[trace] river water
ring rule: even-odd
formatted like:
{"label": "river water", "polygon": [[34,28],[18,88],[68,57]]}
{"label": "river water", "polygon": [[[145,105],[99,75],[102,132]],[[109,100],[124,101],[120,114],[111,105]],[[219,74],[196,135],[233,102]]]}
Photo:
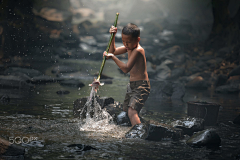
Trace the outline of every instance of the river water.
{"label": "river water", "polygon": [[[88,84],[92,82],[93,78],[88,76],[79,79],[86,85],[81,88],[62,86],[58,83],[51,83],[44,85],[37,85],[26,97],[19,99],[11,99],[10,104],[0,106],[0,136],[8,140],[15,140],[14,142],[26,148],[25,159],[123,159],[214,159],[218,160],[235,159],[240,159],[240,151],[239,147],[240,141],[240,126],[232,124],[233,119],[240,113],[240,94],[217,94],[211,89],[205,90],[187,89],[182,101],[175,102],[171,101],[163,101],[158,99],[150,98],[146,101],[145,109],[153,112],[150,119],[163,123],[168,123],[186,116],[187,112],[187,102],[199,100],[218,103],[221,105],[218,120],[218,125],[211,127],[216,129],[222,140],[221,146],[216,148],[206,148],[208,147],[195,148],[188,146],[185,142],[190,137],[186,136],[182,140],[175,141],[168,139],[157,142],[138,139],[128,139],[124,138],[125,133],[131,128],[127,127],[121,127],[114,124],[109,124],[104,131],[96,129],[95,131],[81,130],[79,119],[73,117],[73,103],[76,99],[89,96],[91,89]],[[101,87],[97,94],[103,97],[113,97],[116,101],[123,102],[129,77],[120,73],[112,61],[107,61],[103,74],[113,77],[112,84],[107,84]],[[79,67],[80,70],[88,75],[92,75],[97,72],[101,62],[82,60],[63,60],[53,65],[65,64]],[[60,95],[55,93],[60,90],[69,90],[70,94]],[[45,70],[45,74],[51,75],[51,70],[53,66],[50,66]],[[21,94],[21,91],[17,91],[17,94]],[[35,66],[40,66],[37,62]],[[148,119],[150,117],[142,117]]]}

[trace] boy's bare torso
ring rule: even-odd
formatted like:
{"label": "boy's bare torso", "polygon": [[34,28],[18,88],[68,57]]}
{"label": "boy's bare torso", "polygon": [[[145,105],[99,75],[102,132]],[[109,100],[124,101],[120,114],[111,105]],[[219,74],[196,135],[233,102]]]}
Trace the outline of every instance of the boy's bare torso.
{"label": "boy's bare torso", "polygon": [[130,71],[130,81],[147,80],[148,80],[148,76],[147,72],[146,61],[145,52],[143,48],[138,44],[137,48],[136,48],[133,50],[127,50],[128,54],[128,59],[130,59],[132,52],[135,50],[140,53],[137,58],[136,62],[133,67]]}

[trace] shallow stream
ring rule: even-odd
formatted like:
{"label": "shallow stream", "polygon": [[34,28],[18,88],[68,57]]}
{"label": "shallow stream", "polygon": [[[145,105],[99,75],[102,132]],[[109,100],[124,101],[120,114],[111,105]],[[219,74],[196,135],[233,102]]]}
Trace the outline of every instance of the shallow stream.
{"label": "shallow stream", "polygon": [[[101,62],[82,60],[64,60],[57,63],[66,64],[78,67],[86,76],[79,78],[86,86],[79,88],[62,86],[58,83],[51,83],[43,85],[37,85],[28,95],[21,99],[11,99],[10,104],[1,106],[0,111],[0,135],[7,140],[14,139],[16,143],[26,148],[25,159],[123,159],[218,159],[240,159],[240,151],[239,147],[240,141],[240,126],[232,124],[233,119],[240,113],[240,95],[218,94],[214,93],[212,89],[206,90],[187,89],[183,101],[174,102],[169,100],[164,101],[152,98],[148,99],[144,108],[152,112],[151,119],[163,123],[168,123],[186,116],[187,112],[187,106],[186,102],[198,100],[217,103],[221,104],[218,119],[218,125],[213,127],[217,129],[217,133],[220,135],[222,142],[221,146],[217,148],[209,148],[205,147],[199,148],[193,148],[185,144],[187,136],[181,140],[175,141],[167,139],[157,142],[138,139],[128,139],[124,138],[125,133],[131,128],[127,127],[122,127],[112,124],[107,126],[106,130],[97,131],[80,131],[79,119],[73,117],[73,103],[76,99],[89,96],[91,89],[88,85],[93,79],[93,74],[97,72]],[[128,77],[120,73],[117,68],[111,61],[107,61],[103,74],[113,77],[112,84],[106,84],[100,88],[97,94],[103,97],[113,97],[116,101],[123,102],[128,81]],[[55,93],[60,90],[68,90],[70,94],[59,95]],[[44,73],[48,75],[52,75],[50,66]],[[142,117],[148,119],[150,117]]]}

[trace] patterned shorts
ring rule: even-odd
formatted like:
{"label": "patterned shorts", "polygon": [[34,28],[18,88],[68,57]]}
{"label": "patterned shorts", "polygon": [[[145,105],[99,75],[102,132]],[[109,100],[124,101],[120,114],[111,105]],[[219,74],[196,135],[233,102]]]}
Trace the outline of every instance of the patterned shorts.
{"label": "patterned shorts", "polygon": [[132,107],[131,108],[136,110],[139,113],[148,97],[150,92],[150,81],[142,80],[138,80],[140,81],[130,81],[127,86],[127,91],[123,105],[123,110],[127,112],[128,111],[128,107]]}

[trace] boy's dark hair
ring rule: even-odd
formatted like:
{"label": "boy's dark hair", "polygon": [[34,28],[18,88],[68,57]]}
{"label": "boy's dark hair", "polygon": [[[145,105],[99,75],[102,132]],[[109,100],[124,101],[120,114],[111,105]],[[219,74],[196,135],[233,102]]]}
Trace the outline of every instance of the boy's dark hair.
{"label": "boy's dark hair", "polygon": [[122,32],[122,34],[126,35],[130,35],[134,38],[136,38],[140,36],[140,30],[137,25],[136,25],[132,23],[128,23],[127,25],[123,27]]}

